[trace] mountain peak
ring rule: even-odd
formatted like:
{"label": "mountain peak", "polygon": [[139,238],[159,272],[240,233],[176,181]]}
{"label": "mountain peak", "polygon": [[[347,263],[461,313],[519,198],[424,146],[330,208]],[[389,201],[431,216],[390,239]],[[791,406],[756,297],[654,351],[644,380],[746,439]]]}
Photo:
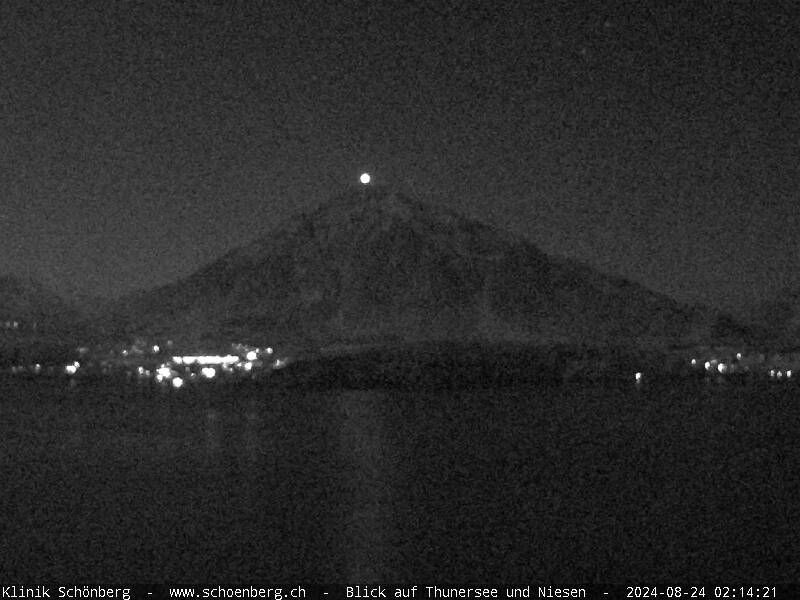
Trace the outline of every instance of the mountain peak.
{"label": "mountain peak", "polygon": [[370,185],[348,189],[317,206],[287,218],[267,235],[229,253],[229,258],[255,260],[275,253],[277,248],[293,246],[350,248],[360,246],[368,246],[378,238],[388,236],[410,240],[423,238],[446,245],[454,242],[458,255],[470,254],[470,248],[492,252],[499,245],[521,243],[520,239],[509,232],[500,231],[486,224],[458,213],[448,208],[417,199],[389,186]]}
{"label": "mountain peak", "polygon": [[[335,221],[339,219],[346,219],[352,222],[389,221],[426,221],[431,222],[435,221],[452,223],[461,217],[452,211],[414,198],[390,186],[380,185],[368,185],[346,190],[308,212],[300,214],[299,219],[318,221]],[[299,217],[289,218],[289,222],[296,221]]]}

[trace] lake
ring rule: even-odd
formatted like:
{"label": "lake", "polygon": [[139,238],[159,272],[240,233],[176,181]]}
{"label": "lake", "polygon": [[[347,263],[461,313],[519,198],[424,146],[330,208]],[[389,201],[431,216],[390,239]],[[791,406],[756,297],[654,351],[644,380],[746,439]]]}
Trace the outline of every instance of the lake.
{"label": "lake", "polygon": [[683,382],[612,388],[588,384],[438,392],[271,389],[269,384],[213,385],[175,390],[107,382],[79,383],[5,378],[0,383],[0,569],[8,582],[31,584],[44,581],[232,583],[278,582],[335,583],[516,583],[669,582],[776,583],[800,581],[800,396],[794,387]]}

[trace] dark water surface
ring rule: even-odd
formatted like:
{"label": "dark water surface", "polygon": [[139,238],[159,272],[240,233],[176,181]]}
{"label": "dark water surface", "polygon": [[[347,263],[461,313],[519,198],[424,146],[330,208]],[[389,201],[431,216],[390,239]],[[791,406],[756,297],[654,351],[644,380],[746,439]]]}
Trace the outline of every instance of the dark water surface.
{"label": "dark water surface", "polygon": [[716,386],[699,383],[618,389],[584,386],[418,394],[387,391],[282,392],[265,387],[209,387],[174,391],[93,383],[70,388],[63,382],[8,380],[0,383],[0,567],[7,579],[24,576],[26,581],[226,582],[294,581],[362,584],[368,582],[553,583],[630,582],[644,576],[651,582],[709,581],[763,583],[800,581],[800,395],[793,388]]}

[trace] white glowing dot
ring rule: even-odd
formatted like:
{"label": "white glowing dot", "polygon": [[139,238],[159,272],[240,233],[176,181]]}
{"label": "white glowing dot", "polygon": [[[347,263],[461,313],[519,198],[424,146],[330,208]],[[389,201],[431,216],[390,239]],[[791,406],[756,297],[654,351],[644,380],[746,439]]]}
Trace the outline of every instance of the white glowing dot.
{"label": "white glowing dot", "polygon": [[201,374],[206,378],[210,379],[214,377],[216,374],[216,370],[212,367],[203,367],[201,370]]}
{"label": "white glowing dot", "polygon": [[154,353],[158,353],[160,351],[160,347],[158,345],[154,345],[153,347],[153,351]]}
{"label": "white glowing dot", "polygon": [[371,176],[367,173],[366,172],[361,174],[360,178],[360,182],[365,185],[369,184],[371,180]]}
{"label": "white glowing dot", "polygon": [[693,366],[697,364],[697,361],[694,357],[691,361],[691,363]]}
{"label": "white glowing dot", "polygon": [[257,353],[258,352],[250,350],[246,355],[246,359],[249,361],[255,361],[257,358]]}
{"label": "white glowing dot", "polygon": [[636,382],[640,382],[642,380],[642,376],[643,376],[641,372],[636,372],[635,374],[635,378]]}
{"label": "white glowing dot", "polygon": [[172,385],[176,388],[180,388],[184,383],[183,379],[180,377],[175,377],[172,381]]}

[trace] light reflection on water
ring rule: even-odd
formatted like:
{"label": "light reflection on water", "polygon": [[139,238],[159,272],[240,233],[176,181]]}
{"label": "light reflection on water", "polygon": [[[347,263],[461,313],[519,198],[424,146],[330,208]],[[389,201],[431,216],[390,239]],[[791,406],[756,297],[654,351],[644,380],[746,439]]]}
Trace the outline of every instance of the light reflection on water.
{"label": "light reflection on water", "polygon": [[342,476],[345,480],[345,486],[354,490],[352,508],[345,517],[345,553],[347,564],[346,581],[379,581],[387,558],[383,553],[387,548],[386,531],[394,525],[393,509],[394,503],[393,490],[397,477],[397,470],[391,460],[390,442],[385,434],[382,415],[375,407],[375,402],[392,402],[377,392],[370,395],[353,392],[340,394],[335,399],[334,410],[342,413],[343,417],[338,431],[339,449],[343,466]]}
{"label": "light reflection on water", "polygon": [[263,454],[263,441],[259,433],[263,428],[263,424],[261,416],[255,408],[251,406],[247,410],[245,414],[245,421],[242,433],[242,441],[241,445],[245,460],[250,464],[255,464]]}
{"label": "light reflection on water", "polygon": [[[789,568],[800,490],[797,474],[788,466],[800,463],[800,452],[785,440],[796,439],[800,415],[796,399],[747,390],[698,388],[609,394],[594,388],[436,394],[382,392],[278,393],[253,388],[242,392],[219,388],[193,393],[84,386],[65,390],[32,385],[0,388],[0,482],[0,512],[7,520],[5,572],[58,578],[80,574],[145,581],[176,580],[201,582],[215,576],[292,581],[302,577],[331,582],[432,581],[440,577],[458,582],[566,578],[575,581],[641,574],[721,575],[726,568],[767,580]],[[771,535],[758,537],[758,522],[772,522]],[[654,535],[664,542],[653,548]]]}
{"label": "light reflection on water", "polygon": [[205,420],[204,429],[205,445],[207,454],[212,456],[219,453],[221,448],[222,434],[222,421],[220,411],[214,408],[207,408],[205,411]]}

